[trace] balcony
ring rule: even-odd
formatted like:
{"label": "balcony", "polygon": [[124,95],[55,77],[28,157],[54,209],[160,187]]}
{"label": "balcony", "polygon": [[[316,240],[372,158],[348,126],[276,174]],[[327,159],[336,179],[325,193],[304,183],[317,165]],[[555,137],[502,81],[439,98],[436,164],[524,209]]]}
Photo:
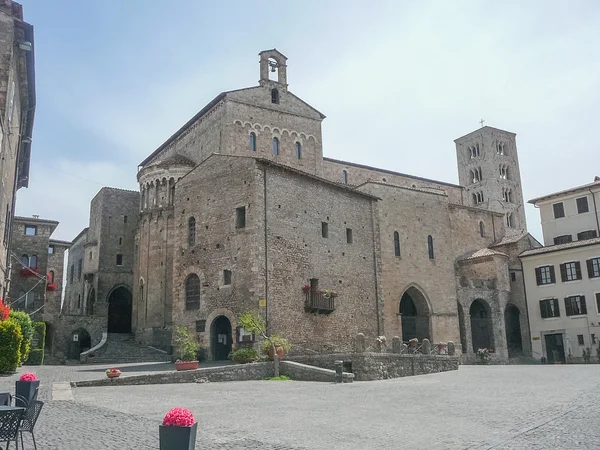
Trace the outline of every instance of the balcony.
{"label": "balcony", "polygon": [[334,311],[335,307],[335,295],[323,292],[317,291],[310,291],[306,293],[305,306],[305,311],[308,312],[322,314],[329,314]]}
{"label": "balcony", "polygon": [[19,273],[21,277],[31,277],[39,275],[39,269],[36,267],[25,267],[21,269],[20,269]]}

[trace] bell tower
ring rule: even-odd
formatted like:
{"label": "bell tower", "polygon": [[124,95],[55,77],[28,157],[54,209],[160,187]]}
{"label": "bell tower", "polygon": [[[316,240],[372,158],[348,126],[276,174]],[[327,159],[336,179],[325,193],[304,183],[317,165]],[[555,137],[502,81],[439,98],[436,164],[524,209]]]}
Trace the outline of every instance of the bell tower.
{"label": "bell tower", "polygon": [[527,230],[516,140],[517,134],[487,126],[481,128],[455,140],[460,185],[464,187],[466,192],[465,204],[467,205],[502,213],[504,217],[507,235],[519,234]]}
{"label": "bell tower", "polygon": [[[277,50],[275,48],[270,50],[266,50],[259,53],[260,59],[260,77],[259,84],[262,86],[267,86],[279,89],[283,91],[287,91],[287,57]],[[276,74],[276,79],[270,79],[270,74]]]}

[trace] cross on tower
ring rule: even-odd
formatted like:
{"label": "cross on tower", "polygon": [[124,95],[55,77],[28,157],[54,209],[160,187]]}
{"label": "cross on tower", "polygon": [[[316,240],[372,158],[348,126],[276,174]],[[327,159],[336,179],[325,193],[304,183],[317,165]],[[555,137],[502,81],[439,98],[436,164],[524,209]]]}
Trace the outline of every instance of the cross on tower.
{"label": "cross on tower", "polygon": [[483,128],[484,124],[484,122],[485,122],[482,118],[479,123],[480,123],[482,128]]}

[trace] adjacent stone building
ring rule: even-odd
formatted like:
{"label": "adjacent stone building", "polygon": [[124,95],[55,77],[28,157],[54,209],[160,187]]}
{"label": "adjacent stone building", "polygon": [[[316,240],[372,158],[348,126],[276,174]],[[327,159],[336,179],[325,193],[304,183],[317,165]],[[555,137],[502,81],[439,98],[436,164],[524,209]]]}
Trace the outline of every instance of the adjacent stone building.
{"label": "adjacent stone building", "polygon": [[9,288],[8,283],[12,263],[10,243],[11,229],[15,210],[16,192],[19,188],[28,186],[31,143],[35,106],[35,79],[33,29],[31,25],[23,21],[23,12],[21,4],[8,0],[0,2],[0,150],[2,157],[0,161],[0,234],[2,238],[2,246],[0,250],[0,297],[5,298]]}
{"label": "adjacent stone building", "polygon": [[478,348],[492,348],[499,359],[531,353],[523,279],[517,254],[540,245],[526,232],[515,134],[486,126],[455,141],[461,186],[322,157],[321,122],[326,116],[287,90],[287,58],[275,49],[260,53],[260,86],[221,93],[140,164],[138,175],[141,195],[140,227],[135,239],[133,328],[139,341],[167,348],[173,326],[185,326],[194,331],[213,359],[224,359],[235,344],[252,339],[236,326],[238,314],[252,308],[264,316],[271,332],[286,335],[299,353],[347,351],[357,331],[372,340],[378,335],[461,342],[462,352],[470,358]]}

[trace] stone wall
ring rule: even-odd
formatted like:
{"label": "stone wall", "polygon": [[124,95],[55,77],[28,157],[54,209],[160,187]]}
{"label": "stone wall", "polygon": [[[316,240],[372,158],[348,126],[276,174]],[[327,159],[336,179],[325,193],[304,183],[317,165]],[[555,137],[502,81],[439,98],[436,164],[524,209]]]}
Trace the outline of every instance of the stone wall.
{"label": "stone wall", "polygon": [[[280,361],[280,374],[288,376],[293,380],[298,381],[336,382],[336,374],[335,370],[312,366],[292,361],[282,360],[284,361]],[[353,373],[343,372],[342,377],[343,382],[352,382],[354,378]]]}
{"label": "stone wall", "polygon": [[[106,331],[106,317],[74,315],[61,315],[56,323],[51,324],[54,330],[52,345],[52,355],[61,358],[68,358],[72,341],[72,337],[75,332],[79,333],[83,330],[89,334],[90,338],[90,348],[96,345],[101,341],[102,333]],[[79,359],[79,354],[72,354],[73,359]]]}
{"label": "stone wall", "polygon": [[351,370],[357,381],[367,381],[427,374],[454,370],[458,370],[459,358],[455,356],[439,355],[403,355],[392,353],[375,353],[371,352],[359,353],[349,353],[291,357],[293,361],[333,370],[335,361],[344,360],[344,371],[349,370],[351,364]]}
{"label": "stone wall", "polygon": [[[88,228],[86,228],[76,237],[75,237],[69,250],[66,271],[65,294],[63,312],[66,314],[84,314],[83,301],[85,298],[85,293],[84,288],[85,284],[83,274],[83,266],[85,258],[85,247],[87,240],[87,236]],[[78,270],[81,263],[81,271]]]}

